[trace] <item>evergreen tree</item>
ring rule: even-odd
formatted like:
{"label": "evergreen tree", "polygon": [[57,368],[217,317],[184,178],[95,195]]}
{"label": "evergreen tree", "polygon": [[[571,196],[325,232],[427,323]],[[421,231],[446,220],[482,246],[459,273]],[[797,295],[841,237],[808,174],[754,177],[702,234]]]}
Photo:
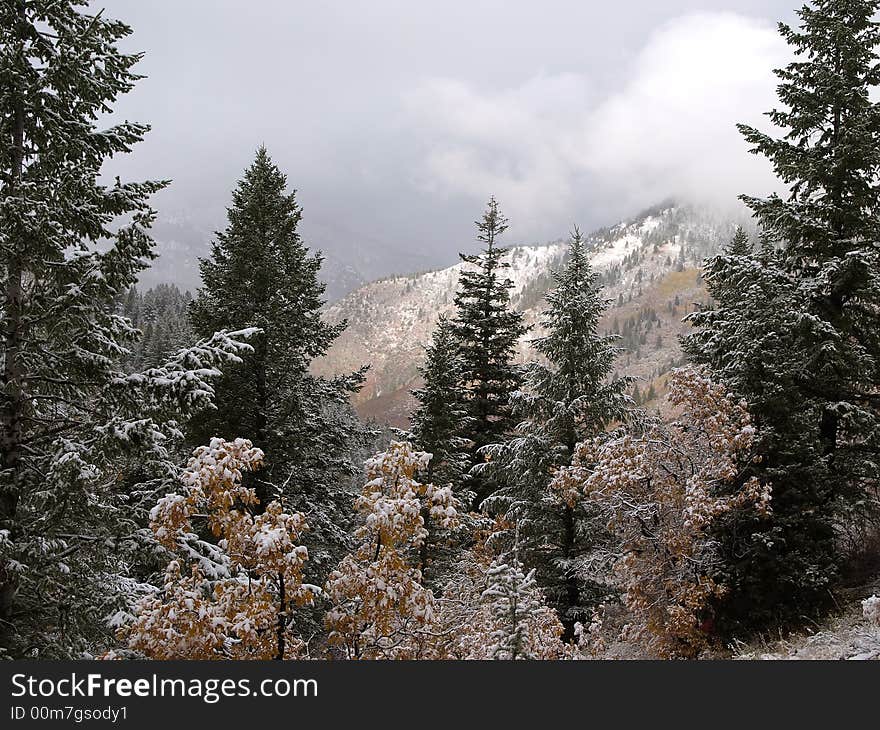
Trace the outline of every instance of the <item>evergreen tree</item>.
{"label": "evergreen tree", "polygon": [[571,506],[552,498],[548,486],[556,469],[570,465],[577,444],[602,432],[611,423],[627,419],[632,402],[626,393],[632,381],[628,378],[611,379],[614,363],[621,351],[616,345],[617,335],[602,335],[599,331],[600,319],[610,303],[601,296],[600,276],[591,268],[582,235],[576,228],[570,240],[567,262],[563,270],[552,274],[556,287],[547,295],[547,305],[540,322],[546,334],[533,342],[541,361],[526,366],[524,388],[512,395],[513,414],[519,421],[512,439],[491,449],[492,463],[497,468],[503,487],[494,494],[490,501],[503,507],[520,532],[520,551],[527,566],[534,568],[551,604],[557,609],[569,633],[576,621],[585,619],[585,587],[577,575],[577,560],[597,537],[583,505]]}
{"label": "evergreen tree", "polygon": [[880,376],[880,262],[877,249],[880,202],[880,107],[870,97],[880,78],[877,51],[880,29],[874,18],[880,4],[875,0],[818,0],[798,10],[799,29],[780,24],[780,31],[799,58],[778,72],[781,107],[768,115],[786,133],[778,140],[744,124],[739,127],[755,153],[769,157],[778,176],[792,190],[787,197],[744,198],[761,226],[765,247],[754,256],[737,243],[707,265],[707,283],[718,307],[692,317],[699,330],[684,343],[691,358],[711,365],[737,394],[745,397],[761,431],[762,464],[753,467],[773,484],[773,517],[768,526],[730,522],[722,534],[732,592],[727,603],[733,617],[747,619],[778,617],[782,608],[800,612],[828,596],[842,558],[835,543],[835,526],[854,519],[853,511],[871,503],[865,493],[877,485],[878,412],[876,394]]}
{"label": "evergreen tree", "polygon": [[181,348],[193,341],[194,336],[189,320],[189,308],[191,301],[190,292],[183,293],[173,284],[161,284],[142,293],[133,285],[122,300],[121,311],[143,335],[133,347],[126,364],[133,370],[159,365]]}
{"label": "evergreen tree", "polygon": [[[460,254],[462,261],[469,265],[462,272],[455,300],[457,311],[452,323],[452,330],[458,343],[462,366],[462,385],[470,419],[461,435],[471,443],[471,466],[483,464],[485,457],[482,450],[485,446],[502,441],[514,425],[509,406],[510,394],[519,388],[521,380],[519,369],[512,361],[517,343],[526,330],[522,322],[523,314],[511,310],[509,292],[513,282],[504,275],[510,264],[502,259],[508,250],[497,247],[497,240],[508,227],[508,221],[502,214],[493,196],[481,219],[477,223],[477,240],[485,244],[483,252],[477,256]],[[491,493],[492,486],[477,468],[472,471],[468,484],[475,494],[478,504]]]}
{"label": "evergreen tree", "polygon": [[[452,487],[461,502],[470,504],[474,496],[462,488],[470,463],[466,440],[460,436],[469,420],[461,388],[461,362],[449,320],[442,316],[434,332],[430,346],[426,350],[426,361],[419,369],[425,385],[412,393],[419,402],[412,415],[412,439],[417,448],[431,455],[422,476],[424,482]],[[452,540],[448,531],[434,524],[428,509],[423,509],[422,516],[427,534],[419,546],[420,569],[427,584],[431,584],[438,574],[446,573],[463,547],[460,540]],[[462,525],[460,533],[470,540],[472,524]]]}
{"label": "evergreen tree", "polygon": [[293,193],[286,193],[287,180],[262,146],[232,195],[226,230],[217,234],[210,257],[200,262],[203,285],[193,302],[190,315],[196,332],[205,335],[223,328],[259,327],[259,333],[252,341],[254,350],[239,367],[227,369],[217,388],[222,409],[202,414],[191,423],[193,441],[206,443],[212,437],[246,436],[265,453],[265,466],[250,476],[261,505],[283,495],[285,508],[305,512],[309,519],[310,579],[316,580],[341,554],[347,544],[346,524],[358,470],[349,456],[361,438],[361,430],[347,400],[363,381],[363,371],[331,381],[313,376],[308,369],[314,358],[324,355],[345,324],[329,325],[320,317],[324,284],[319,281],[320,255],[310,255],[298,232],[302,213]]}
{"label": "evergreen tree", "polygon": [[723,252],[732,256],[747,256],[753,252],[753,247],[748,235],[742,226],[738,226],[731,241]]}
{"label": "evergreen tree", "polygon": [[425,364],[418,369],[424,382],[423,387],[413,392],[418,404],[411,417],[413,437],[416,447],[433,455],[427,467],[425,477],[427,482],[459,487],[470,464],[466,450],[467,443],[461,436],[468,418],[461,388],[462,374],[461,361],[450,321],[441,316],[429,346],[426,350]]}
{"label": "evergreen tree", "polygon": [[103,130],[95,123],[139,77],[131,69],[141,56],[121,53],[116,45],[131,32],[126,24],[89,13],[85,1],[17,0],[0,5],[0,224],[0,647],[15,655],[36,649],[42,657],[66,657],[97,647],[110,636],[104,618],[124,606],[143,585],[132,567],[144,542],[145,501],[175,475],[173,445],[180,435],[179,419],[210,405],[213,393],[210,380],[219,364],[247,347],[223,332],[143,373],[127,374],[119,365],[138,336],[128,319],[118,314],[119,303],[153,255],[148,229],[154,217],[147,200],[164,182],[99,184],[102,165],[112,156],[129,152],[149,128],[128,121]]}
{"label": "evergreen tree", "polygon": [[515,553],[508,562],[496,558],[489,567],[487,574],[487,586],[482,595],[488,619],[486,628],[490,629],[487,655],[496,660],[523,660],[543,658],[543,654],[559,646],[559,634],[552,631],[554,620],[558,627],[558,619],[547,617],[548,611],[536,581],[534,568],[527,573]]}
{"label": "evergreen tree", "polygon": [[735,512],[717,524],[722,558],[719,579],[731,588],[718,618],[762,622],[822,598],[836,571],[830,477],[817,454],[814,403],[807,399],[801,403],[805,353],[802,335],[806,302],[801,295],[796,278],[785,272],[781,252],[766,248],[757,254],[738,255],[728,252],[708,261],[705,270],[706,286],[715,304],[688,317],[699,329],[684,339],[683,347],[691,360],[708,365],[722,377],[732,392],[747,399],[760,437],[755,447],[762,460],[744,471],[741,481],[728,484],[728,492],[737,492],[743,480],[755,476],[773,484],[772,514],[769,520]]}

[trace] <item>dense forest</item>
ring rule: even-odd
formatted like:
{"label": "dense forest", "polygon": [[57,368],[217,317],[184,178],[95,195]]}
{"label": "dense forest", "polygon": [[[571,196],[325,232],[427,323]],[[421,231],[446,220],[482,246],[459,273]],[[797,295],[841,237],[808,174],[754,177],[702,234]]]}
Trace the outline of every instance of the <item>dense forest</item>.
{"label": "dense forest", "polygon": [[[661,346],[668,335],[650,304],[601,325],[617,304],[604,293],[626,271],[643,271],[638,250],[600,273],[585,236],[574,226],[560,264],[520,297],[541,301],[540,336],[513,305],[505,239],[509,222],[494,196],[474,224],[480,253],[465,255],[451,314],[440,318],[424,354],[409,427],[390,429],[360,419],[350,402],[368,377],[370,363],[331,378],[314,370],[347,326],[326,320],[321,254],[310,250],[300,231],[304,212],[285,174],[262,145],[231,190],[225,225],[200,263],[201,285],[195,292],[137,285],[154,256],[152,198],[168,181],[108,182],[104,167],[112,157],[130,153],[150,129],[145,123],[100,124],[120,97],[136,86],[139,56],[119,49],[132,29],[76,0],[3,0],[0,4],[0,561],[0,658],[297,659],[481,659],[688,658],[728,656],[731,644],[770,631],[790,631],[830,615],[848,581],[880,572],[880,127],[879,0],[815,0],[797,11],[798,25],[778,27],[796,59],[778,71],[778,107],[768,113],[771,132],[739,125],[752,152],[769,160],[783,194],[742,198],[755,220],[699,266],[709,297],[692,311],[672,298],[666,314],[686,317],[685,361],[669,373],[663,391],[615,371],[617,361]],[[863,595],[865,620],[880,625],[880,598]],[[681,272],[694,256],[686,241],[666,267]],[[514,356],[525,337],[534,356],[525,364]]]}

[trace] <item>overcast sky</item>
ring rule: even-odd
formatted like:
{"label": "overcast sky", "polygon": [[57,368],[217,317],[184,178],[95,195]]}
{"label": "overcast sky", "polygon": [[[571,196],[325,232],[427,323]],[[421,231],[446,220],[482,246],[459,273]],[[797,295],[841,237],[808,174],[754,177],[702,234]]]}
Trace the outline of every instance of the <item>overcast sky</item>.
{"label": "overcast sky", "polygon": [[154,125],[150,136],[118,168],[128,177],[172,177],[174,185],[155,201],[163,214],[186,214],[204,225],[219,227],[230,190],[261,142],[287,174],[305,209],[304,231],[322,247],[333,248],[336,238],[367,251],[396,249],[426,252],[437,263],[452,262],[460,249],[472,249],[472,222],[493,193],[512,222],[509,242],[544,241],[562,236],[574,222],[587,229],[607,224],[672,195],[732,201],[739,192],[762,193],[774,187],[765,162],[749,154],[734,127],[736,121],[758,122],[775,101],[772,68],[785,62],[788,51],[774,29],[777,19],[792,20],[796,0],[386,0],[149,0],[106,0],[95,3],[135,28],[126,48],[147,52],[138,70],[148,76],[116,107],[122,116]]}

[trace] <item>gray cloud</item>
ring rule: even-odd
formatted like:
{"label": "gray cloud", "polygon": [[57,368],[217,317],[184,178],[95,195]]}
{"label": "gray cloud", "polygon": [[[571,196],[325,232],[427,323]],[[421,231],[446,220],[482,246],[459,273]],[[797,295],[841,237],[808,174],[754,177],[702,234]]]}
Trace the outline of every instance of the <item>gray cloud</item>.
{"label": "gray cloud", "polygon": [[114,164],[113,171],[132,177],[172,177],[175,184],[156,200],[162,213],[187,216],[207,227],[221,227],[229,192],[259,144],[265,142],[305,205],[304,231],[312,242],[343,257],[358,256],[376,271],[450,263],[459,249],[472,246],[472,223],[490,192],[498,196],[513,223],[510,240],[544,240],[562,235],[574,219],[586,227],[603,224],[667,195],[713,192],[713,198],[767,188],[771,183],[760,161],[747,154],[732,125],[737,120],[757,121],[774,100],[771,67],[784,59],[784,49],[771,24],[779,18],[790,19],[793,0],[627,0],[611,4],[550,0],[541,3],[470,0],[416,3],[405,0],[291,2],[284,0],[107,0],[96,4],[135,27],[127,47],[148,53],[138,69],[148,77],[118,105],[118,115],[151,123],[154,130],[134,154]]}
{"label": "gray cloud", "polygon": [[591,94],[587,74],[538,75],[513,88],[481,92],[457,79],[429,79],[408,99],[415,118],[436,141],[424,158],[422,185],[427,191],[480,197],[481,191],[492,190],[517,213],[519,235],[532,236],[547,232],[546,222],[572,219],[590,204],[621,213],[653,204],[670,195],[713,204],[735,205],[738,192],[767,193],[776,185],[767,162],[751,155],[734,125],[735,120],[767,125],[761,116],[774,102],[775,77],[770,70],[788,61],[789,49],[770,24],[727,12],[676,17],[655,31],[629,65],[629,72],[618,88],[599,98]]}

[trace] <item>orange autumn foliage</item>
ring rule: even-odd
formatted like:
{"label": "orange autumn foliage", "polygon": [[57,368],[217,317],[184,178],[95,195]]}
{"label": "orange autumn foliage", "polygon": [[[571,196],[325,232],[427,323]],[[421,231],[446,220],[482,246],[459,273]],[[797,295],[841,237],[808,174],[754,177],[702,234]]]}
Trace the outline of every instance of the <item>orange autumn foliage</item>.
{"label": "orange autumn foliage", "polygon": [[686,368],[675,371],[670,378],[668,400],[680,415],[672,424],[653,422],[640,434],[596,438],[579,444],[572,466],[560,470],[551,486],[559,499],[571,504],[584,498],[598,508],[615,540],[614,554],[609,556],[631,618],[625,637],[639,642],[660,657],[695,656],[709,644],[706,628],[712,602],[722,597],[727,589],[717,578],[718,554],[711,530],[718,519],[732,510],[749,509],[766,516],[770,510],[771,487],[754,478],[741,479],[742,464],[750,459],[755,432],[747,409],[702,369]]}
{"label": "orange autumn foliage", "polygon": [[451,529],[457,524],[458,516],[451,488],[417,482],[416,474],[425,470],[432,455],[414,451],[407,442],[392,442],[388,450],[369,459],[365,465],[367,481],[354,506],[364,519],[355,535],[363,542],[354,554],[346,556],[328,578],[325,590],[333,604],[325,619],[331,645],[349,659],[399,659],[438,658],[438,619],[434,594],[422,585],[421,572],[414,565],[418,549],[427,537],[424,515],[428,515],[433,525]]}
{"label": "orange autumn foliage", "polygon": [[[264,454],[244,438],[229,442],[214,438],[208,446],[197,448],[182,477],[183,492],[162,497],[151,512],[150,526],[160,545],[176,555],[167,566],[162,590],[141,599],[134,608],[133,617],[118,630],[119,637],[127,641],[129,647],[153,659],[254,659],[295,658],[301,654],[303,644],[290,627],[294,608],[311,603],[318,588],[302,583],[302,570],[309,553],[298,542],[308,526],[302,513],[285,513],[279,501],[270,502],[263,513],[255,515],[250,511],[259,504],[255,491],[242,485],[242,471],[260,468]],[[204,520],[216,543],[198,541],[192,521]]]}

